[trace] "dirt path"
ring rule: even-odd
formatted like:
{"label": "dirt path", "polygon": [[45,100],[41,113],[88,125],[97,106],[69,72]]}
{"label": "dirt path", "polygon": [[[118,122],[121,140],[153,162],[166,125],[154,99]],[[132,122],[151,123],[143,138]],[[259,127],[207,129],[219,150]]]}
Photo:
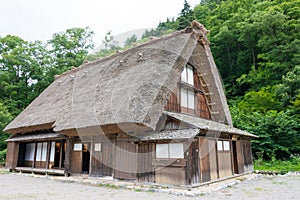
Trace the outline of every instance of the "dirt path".
{"label": "dirt path", "polygon": [[236,185],[227,188],[223,190],[209,192],[196,197],[178,196],[170,194],[151,192],[144,192],[139,190],[117,189],[113,188],[101,187],[79,183],[69,182],[61,180],[52,180],[46,177],[35,178],[27,175],[9,174],[0,174],[0,199],[61,199],[65,200],[90,199],[117,199],[132,200],[141,199],[145,200],[152,199],[168,200],[169,199],[201,199],[205,200],[224,199],[248,199],[275,200],[280,199],[284,200],[289,199],[300,199],[300,175],[270,176],[261,176],[255,179],[244,181]]}

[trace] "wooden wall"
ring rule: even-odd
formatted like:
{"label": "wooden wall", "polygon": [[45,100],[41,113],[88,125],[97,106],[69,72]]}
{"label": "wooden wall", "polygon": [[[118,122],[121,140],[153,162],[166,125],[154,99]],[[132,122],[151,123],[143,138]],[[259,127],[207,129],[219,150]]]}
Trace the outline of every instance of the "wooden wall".
{"label": "wooden wall", "polygon": [[5,167],[9,169],[13,169],[17,167],[18,160],[19,144],[20,143],[12,142],[8,142],[7,147],[6,163]]}
{"label": "wooden wall", "polygon": [[101,141],[94,142],[97,143],[99,142],[101,145],[101,151],[95,151],[94,147],[92,147],[91,166],[91,170],[90,174],[93,176],[111,176],[113,175],[113,171],[112,167],[114,163],[113,157],[113,153],[114,149],[112,144],[111,141],[107,140],[103,140],[100,142]]}
{"label": "wooden wall", "polygon": [[199,183],[200,183],[201,179],[200,175],[199,162],[198,163],[199,157],[199,147],[198,140],[196,139],[194,139],[194,141],[190,143],[190,142],[185,143],[187,151],[186,155],[187,165],[185,172],[186,174],[186,183],[190,185],[192,184]]}
{"label": "wooden wall", "polygon": [[117,140],[116,143],[115,158],[116,158],[113,177],[119,179],[135,179],[137,178],[138,168],[137,144],[128,143],[127,141]]}
{"label": "wooden wall", "polygon": [[[71,163],[71,167],[70,169],[71,173],[77,174],[82,172],[82,150],[78,151],[74,151],[73,149],[73,145],[72,144]],[[76,143],[75,141],[74,145]]]}
{"label": "wooden wall", "polygon": [[201,182],[206,182],[211,180],[210,162],[209,155],[209,146],[208,139],[202,138],[200,138],[199,141],[199,147],[200,151],[199,152],[200,164]]}
{"label": "wooden wall", "polygon": [[171,166],[167,167],[157,167],[155,170],[155,182],[158,183],[164,184],[179,185],[185,185],[186,183],[185,171],[185,167],[174,167]]}
{"label": "wooden wall", "polygon": [[253,160],[252,156],[251,145],[250,141],[244,141],[243,143],[243,147],[244,163],[244,170],[245,172],[249,172],[253,171],[254,167],[253,169]]}
{"label": "wooden wall", "polygon": [[147,182],[154,182],[154,168],[152,164],[152,161],[154,157],[153,153],[156,153],[152,151],[156,148],[154,146],[155,144],[153,143],[142,143],[138,145],[138,153],[139,151],[138,160],[138,169],[139,173],[138,174],[138,178],[140,181]]}
{"label": "wooden wall", "polygon": [[211,175],[210,173],[211,177],[210,176],[211,180],[215,180],[218,179],[218,169],[217,156],[216,141],[214,140],[209,139],[208,141],[209,157],[210,169]]}
{"label": "wooden wall", "polygon": [[232,167],[231,152],[222,152],[218,151],[218,160],[219,174],[219,178],[223,178],[234,175],[232,173]]}

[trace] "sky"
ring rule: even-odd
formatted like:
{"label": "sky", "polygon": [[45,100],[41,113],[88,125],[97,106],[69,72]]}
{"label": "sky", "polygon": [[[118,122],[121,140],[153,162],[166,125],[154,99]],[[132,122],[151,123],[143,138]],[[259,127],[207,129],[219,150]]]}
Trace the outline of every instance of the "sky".
{"label": "sky", "polygon": [[[95,32],[94,39],[95,44],[99,46],[107,31],[111,30],[113,35],[136,29],[156,27],[160,21],[164,21],[169,17],[177,17],[183,7],[184,0],[126,0],[122,1],[112,0],[27,0],[1,0],[0,13],[0,36],[11,35],[16,35],[28,41],[40,40],[45,42],[50,39],[54,33],[64,31],[69,28],[78,27],[89,27]],[[201,1],[199,0],[187,0],[189,4],[193,7]]]}

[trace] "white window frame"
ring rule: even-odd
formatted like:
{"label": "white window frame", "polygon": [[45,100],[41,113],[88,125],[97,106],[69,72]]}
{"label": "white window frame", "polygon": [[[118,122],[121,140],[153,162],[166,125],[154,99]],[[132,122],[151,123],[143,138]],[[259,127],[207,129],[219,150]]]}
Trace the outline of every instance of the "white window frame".
{"label": "white window frame", "polygon": [[226,140],[218,140],[217,143],[217,147],[218,151],[230,151],[231,149],[230,145],[230,141]]}
{"label": "white window frame", "polygon": [[82,143],[74,143],[73,151],[82,151]]}
{"label": "white window frame", "polygon": [[181,74],[181,81],[187,83],[191,85],[194,85],[194,79],[193,66],[192,66],[188,64],[184,67],[184,68]]}
{"label": "white window frame", "polygon": [[181,88],[181,98],[180,96],[181,102],[181,106],[189,109],[195,109],[195,95],[194,91],[189,90],[184,88]]}
{"label": "white window frame", "polygon": [[101,152],[102,150],[102,143],[95,143],[94,146],[94,151],[97,152]]}
{"label": "white window frame", "polygon": [[156,144],[156,158],[161,159],[167,159],[176,158],[174,159],[184,158],[184,154],[183,143],[169,143],[165,144]]}
{"label": "white window frame", "polygon": [[35,151],[34,153],[35,147],[35,143],[26,143],[25,157],[24,160],[27,161],[33,161],[34,159],[34,155]]}

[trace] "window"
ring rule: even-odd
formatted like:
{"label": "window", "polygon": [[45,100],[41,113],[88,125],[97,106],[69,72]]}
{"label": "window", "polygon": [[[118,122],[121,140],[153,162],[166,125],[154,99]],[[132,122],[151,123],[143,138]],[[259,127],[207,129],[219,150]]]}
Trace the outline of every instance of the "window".
{"label": "window", "polygon": [[230,142],[228,141],[218,141],[217,144],[218,151],[230,151]]}
{"label": "window", "polygon": [[181,81],[185,82],[191,85],[194,85],[193,71],[193,67],[191,65],[187,64],[184,68],[182,73],[181,76]]}
{"label": "window", "polygon": [[28,161],[33,161],[34,157],[34,153],[35,143],[27,143],[26,145],[25,160]]}
{"label": "window", "polygon": [[171,143],[167,144],[156,144],[156,158],[167,158],[165,159],[174,158],[184,158],[183,143]]}
{"label": "window", "polygon": [[55,143],[57,142],[53,141],[51,143],[50,157],[50,161],[53,162],[54,162],[55,152]]}
{"label": "window", "polygon": [[94,146],[94,151],[98,151],[101,152],[101,143],[95,143]]}
{"label": "window", "polygon": [[75,143],[73,149],[73,151],[82,151],[82,143]]}
{"label": "window", "polygon": [[181,88],[181,106],[187,108],[194,109],[195,105],[195,101],[194,103],[195,98],[194,93],[195,92],[191,91]]}
{"label": "window", "polygon": [[42,142],[44,143],[37,143],[36,159],[36,161],[46,161],[47,149],[47,142]]}

